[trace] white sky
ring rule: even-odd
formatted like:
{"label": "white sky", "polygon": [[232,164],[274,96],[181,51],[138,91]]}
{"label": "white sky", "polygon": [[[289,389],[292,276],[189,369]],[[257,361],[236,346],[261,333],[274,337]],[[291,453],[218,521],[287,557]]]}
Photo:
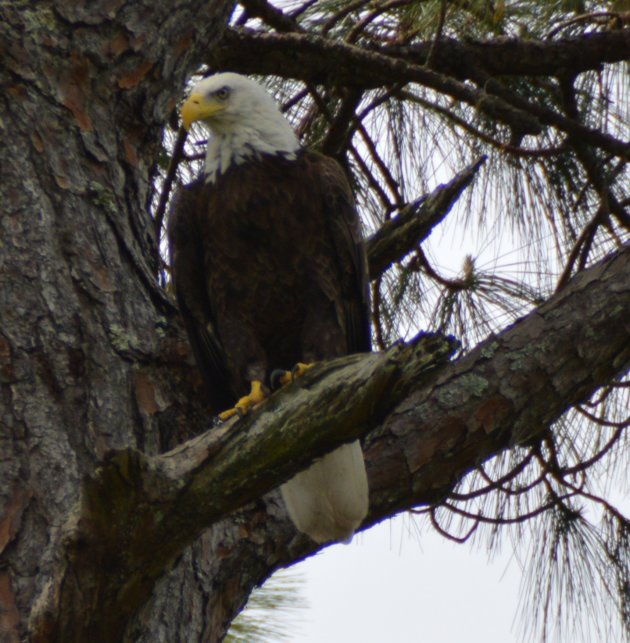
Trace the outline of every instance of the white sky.
{"label": "white sky", "polygon": [[[521,563],[513,552],[509,537],[505,539],[503,550],[489,557],[484,548],[470,543],[458,544],[448,540],[426,525],[421,530],[417,528],[417,518],[405,513],[356,535],[351,545],[336,544],[282,573],[299,574],[303,583],[298,593],[307,606],[287,618],[290,643],[522,643],[539,643],[529,626],[524,628],[520,606]],[[612,481],[607,498],[627,516],[630,511],[630,495],[624,474]],[[581,640],[587,643],[620,643],[624,640],[616,616],[611,622],[598,625],[611,628],[606,636],[589,630]],[[565,632],[564,636],[552,636],[549,642],[578,643],[573,634]],[[519,548],[520,559],[526,562],[528,539]]]}
{"label": "white sky", "polygon": [[399,516],[356,536],[351,545],[334,545],[294,568],[305,576],[303,594],[308,604],[290,639],[295,643],[392,643],[455,643],[463,640],[469,643],[516,643],[518,627],[512,627],[517,606],[520,572],[516,559],[508,566],[510,558],[508,551],[490,564],[486,553],[467,544],[461,545],[448,541],[429,529],[423,529],[421,534],[410,528],[410,516]]}

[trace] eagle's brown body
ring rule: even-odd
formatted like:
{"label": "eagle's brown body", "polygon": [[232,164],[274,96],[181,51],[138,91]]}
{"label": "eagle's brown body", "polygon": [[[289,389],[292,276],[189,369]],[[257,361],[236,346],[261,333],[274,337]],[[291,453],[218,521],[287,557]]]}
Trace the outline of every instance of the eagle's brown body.
{"label": "eagle's brown body", "polygon": [[265,380],[273,369],[290,369],[299,361],[310,362],[370,349],[365,266],[358,221],[345,175],[335,160],[310,152],[301,152],[295,161],[271,156],[232,167],[213,184],[199,180],[181,189],[176,197],[169,228],[173,276],[179,303],[199,366],[202,371],[217,412],[230,406],[249,390],[250,380]]}

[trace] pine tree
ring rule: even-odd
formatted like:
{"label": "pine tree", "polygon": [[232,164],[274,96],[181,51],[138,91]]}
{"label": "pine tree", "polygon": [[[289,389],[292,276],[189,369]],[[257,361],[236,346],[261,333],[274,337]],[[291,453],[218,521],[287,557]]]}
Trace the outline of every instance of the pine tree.
{"label": "pine tree", "polygon": [[[630,272],[628,168],[630,9],[627,3],[460,0],[244,1],[236,8],[225,2],[96,2],[16,2],[0,4],[3,151],[0,334],[0,632],[6,641],[219,641],[257,583],[315,551],[315,544],[296,536],[275,490],[281,482],[342,441],[362,437],[370,481],[371,505],[365,528],[400,511],[413,510],[447,538],[497,543],[504,537],[533,540],[529,611],[538,620],[532,634],[543,639],[559,621],[570,640],[575,613],[594,611],[595,625],[605,637],[611,611],[630,629],[630,522],[607,493],[627,469]],[[159,249],[173,183],[194,173],[198,149],[177,132],[177,104],[192,76],[227,69],[261,76],[281,103],[305,143],[339,159],[352,179],[366,231],[372,288],[375,352],[324,365],[308,377],[308,400],[283,393],[272,413],[264,408],[239,423],[212,430],[200,383],[168,286],[168,267]],[[453,271],[451,237],[479,242]]]}

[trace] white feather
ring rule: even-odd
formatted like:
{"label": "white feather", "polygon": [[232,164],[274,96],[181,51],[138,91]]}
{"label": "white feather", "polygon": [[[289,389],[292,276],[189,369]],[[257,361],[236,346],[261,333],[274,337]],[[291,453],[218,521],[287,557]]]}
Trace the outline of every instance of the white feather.
{"label": "white feather", "polygon": [[282,496],[291,518],[297,528],[319,543],[335,540],[349,542],[368,512],[368,482],[360,442],[356,441],[342,446],[314,463],[306,470],[299,473],[281,487]]}

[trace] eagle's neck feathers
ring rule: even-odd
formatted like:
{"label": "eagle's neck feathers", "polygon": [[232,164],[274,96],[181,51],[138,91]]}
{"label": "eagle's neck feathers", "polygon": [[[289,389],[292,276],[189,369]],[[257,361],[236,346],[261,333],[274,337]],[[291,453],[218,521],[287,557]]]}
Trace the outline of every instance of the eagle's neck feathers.
{"label": "eagle's neck feathers", "polygon": [[300,145],[291,127],[281,114],[278,112],[261,119],[256,123],[241,122],[234,124],[222,124],[221,129],[213,128],[211,137],[208,144],[205,162],[205,173],[207,177],[207,182],[214,182],[218,176],[225,173],[231,165],[240,165],[249,160],[258,159],[264,155],[279,156],[292,160],[296,158]]}

